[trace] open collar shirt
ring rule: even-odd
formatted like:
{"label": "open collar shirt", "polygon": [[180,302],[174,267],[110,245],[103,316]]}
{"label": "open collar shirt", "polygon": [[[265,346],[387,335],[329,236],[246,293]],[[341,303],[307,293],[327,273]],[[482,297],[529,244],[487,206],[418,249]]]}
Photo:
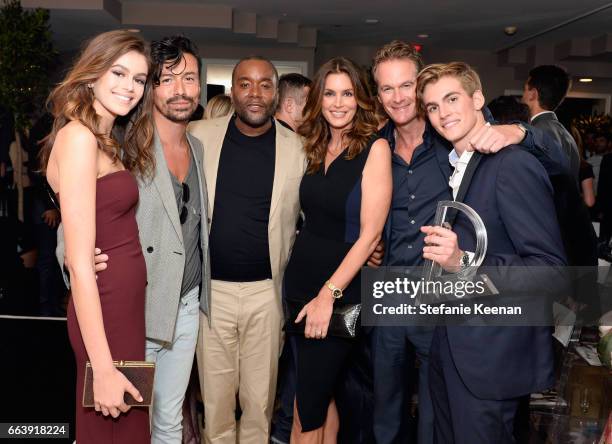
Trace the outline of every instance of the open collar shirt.
{"label": "open collar shirt", "polygon": [[388,141],[393,152],[392,159],[393,191],[391,207],[385,230],[385,239],[386,245],[385,264],[391,266],[418,266],[423,264],[422,252],[424,235],[420,230],[420,226],[433,224],[438,201],[453,199],[448,183],[451,172],[448,157],[450,146],[435,131],[427,121],[423,141],[415,150],[409,164],[395,152],[395,125],[390,120],[380,131],[380,135]]}

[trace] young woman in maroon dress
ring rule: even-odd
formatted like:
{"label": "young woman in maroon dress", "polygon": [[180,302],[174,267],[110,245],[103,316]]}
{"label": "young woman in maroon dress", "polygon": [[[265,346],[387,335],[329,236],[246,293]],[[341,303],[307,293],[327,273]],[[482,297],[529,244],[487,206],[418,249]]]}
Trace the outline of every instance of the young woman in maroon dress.
{"label": "young woman in maroon dress", "polygon": [[[113,360],[145,360],[144,302],[146,281],[146,268],[140,245],[135,217],[138,194],[137,184],[132,174],[147,175],[153,165],[151,147],[153,127],[148,113],[135,110],[131,126],[121,147],[111,134],[116,116],[128,115],[144,98],[148,102],[146,87],[150,64],[146,44],[137,34],[126,31],[112,31],[97,36],[88,44],[65,79],[52,92],[49,99],[55,119],[53,128],[42,151],[42,161],[49,184],[59,196],[65,239],[65,262],[70,275],[72,296],[68,309],[68,329],[77,364],[76,435],[78,443],[146,443],[150,441],[148,409],[138,407],[130,409],[124,402],[124,391],[140,401],[141,396],[131,383],[114,367]],[[82,408],[83,385],[85,365],[89,359],[92,365],[95,408]],[[96,278],[93,263],[94,245],[101,248],[114,259]]]}

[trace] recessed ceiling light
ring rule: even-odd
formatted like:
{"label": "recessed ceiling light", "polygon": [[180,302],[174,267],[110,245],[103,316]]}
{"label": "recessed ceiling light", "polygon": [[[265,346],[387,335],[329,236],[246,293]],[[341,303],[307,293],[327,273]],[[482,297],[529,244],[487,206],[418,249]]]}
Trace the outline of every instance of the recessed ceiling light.
{"label": "recessed ceiling light", "polygon": [[422,34],[418,34],[417,37],[420,38],[424,39],[429,37],[429,34],[423,33]]}
{"label": "recessed ceiling light", "polygon": [[365,19],[365,23],[368,24],[375,24],[379,23],[379,19],[373,18],[367,18],[369,19]]}
{"label": "recessed ceiling light", "polygon": [[591,78],[581,78],[580,77],[579,82],[585,83],[589,83],[593,81],[593,79]]}
{"label": "recessed ceiling light", "polygon": [[504,28],[504,33],[508,36],[513,36],[517,31],[517,27],[515,26],[508,26]]}

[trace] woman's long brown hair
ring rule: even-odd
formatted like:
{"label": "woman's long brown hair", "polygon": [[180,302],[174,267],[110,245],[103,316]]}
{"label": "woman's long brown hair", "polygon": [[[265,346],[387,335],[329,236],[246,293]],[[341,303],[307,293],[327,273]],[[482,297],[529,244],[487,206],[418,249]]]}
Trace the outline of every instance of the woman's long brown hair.
{"label": "woman's long brown hair", "polygon": [[324,64],[316,73],[303,112],[304,120],[297,132],[305,138],[304,149],[309,163],[307,173],[311,174],[318,171],[324,163],[328,145],[331,137],[329,125],[322,115],[322,104],[326,78],[329,74],[344,73],[350,78],[354,91],[357,104],[357,110],[351,127],[345,131],[344,137],[348,140],[348,146],[346,158],[350,160],[363,151],[372,137],[377,131],[377,120],[375,114],[375,103],[368,91],[365,73],[351,61],[343,57],[335,57]]}
{"label": "woman's long brown hair", "polygon": [[145,56],[148,62],[150,75],[151,67],[148,45],[138,34],[123,29],[100,34],[91,40],[84,49],[62,82],[56,86],[47,99],[47,106],[54,117],[53,127],[49,135],[44,139],[40,157],[41,171],[46,172],[49,156],[59,130],[71,121],[78,121],[90,130],[96,137],[99,149],[108,155],[114,162],[121,161],[126,168],[140,176],[146,176],[151,174],[155,164],[152,149],[154,131],[151,110],[153,98],[150,78],[149,74],[142,101],[131,113],[130,123],[121,146],[113,137],[100,132],[100,116],[95,112],[93,90],[88,86],[95,82],[108,71],[117,59],[128,52],[135,51]]}

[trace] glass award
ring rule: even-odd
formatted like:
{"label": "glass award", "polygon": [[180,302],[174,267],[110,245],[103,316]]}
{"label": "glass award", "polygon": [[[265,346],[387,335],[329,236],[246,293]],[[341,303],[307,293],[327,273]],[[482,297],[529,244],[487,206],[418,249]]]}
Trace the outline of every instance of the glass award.
{"label": "glass award", "polygon": [[[487,235],[486,228],[481,218],[475,210],[469,206],[463,203],[454,201],[440,201],[438,203],[433,226],[442,226],[446,228],[451,228],[449,223],[447,222],[448,210],[452,208],[465,214],[472,224],[474,229],[476,240],[476,245],[473,257],[468,267],[463,265],[458,272],[454,273],[456,278],[460,279],[469,277],[470,271],[481,265],[486,254],[487,248]],[[423,278],[427,281],[440,277],[443,270],[440,265],[431,260],[426,260],[423,272]]]}

